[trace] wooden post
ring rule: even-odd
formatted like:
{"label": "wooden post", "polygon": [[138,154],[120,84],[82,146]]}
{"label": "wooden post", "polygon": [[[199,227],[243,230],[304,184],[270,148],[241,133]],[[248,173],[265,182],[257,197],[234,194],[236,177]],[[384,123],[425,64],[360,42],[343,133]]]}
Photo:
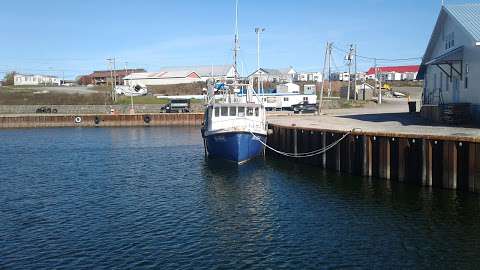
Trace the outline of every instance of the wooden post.
{"label": "wooden post", "polygon": [[469,191],[474,192],[476,192],[476,183],[475,183],[477,171],[477,165],[480,161],[480,160],[476,160],[476,148],[477,148],[476,144],[470,142],[468,151],[469,153],[469,163],[468,168],[469,166],[468,179]]}
{"label": "wooden post", "polygon": [[390,142],[388,138],[384,137],[380,137],[379,140],[379,173],[380,178],[390,180],[390,174],[391,176],[390,169]]}
{"label": "wooden post", "polygon": [[367,136],[363,136],[362,140],[363,148],[363,157],[362,172],[362,176],[366,176],[368,177],[372,176],[372,145],[371,138]]}
{"label": "wooden post", "polygon": [[456,189],[457,183],[457,148],[456,143],[448,141],[449,142],[445,141],[443,149],[443,179],[442,184],[444,188]]}
{"label": "wooden post", "polygon": [[[336,167],[336,171],[340,172],[341,170],[341,142],[334,147],[335,151],[336,164],[335,169]],[[332,141],[336,141],[338,136],[338,134],[335,134],[334,136],[334,140]]]}
{"label": "wooden post", "polygon": [[469,186],[472,192],[480,193],[480,144],[475,144],[471,143],[470,145],[469,154]]}
{"label": "wooden post", "polygon": [[480,192],[480,145],[478,144],[476,144],[475,158],[476,162],[475,161],[476,166],[475,173],[475,188],[476,192]]}
{"label": "wooden post", "polygon": [[[321,156],[321,160],[322,168],[325,169],[327,168],[327,152],[324,152]],[[326,145],[326,132],[322,132],[321,135],[321,143],[322,149],[325,149]]]}
{"label": "wooden post", "polygon": [[432,172],[433,164],[433,160],[432,156],[433,152],[432,147],[432,142],[424,139],[423,141],[422,152],[424,162],[422,168],[422,181],[423,185],[431,187],[433,184],[433,170]]}
{"label": "wooden post", "polygon": [[353,164],[355,161],[355,150],[354,145],[355,147],[355,141],[353,136],[351,135],[350,135],[346,138],[347,150],[346,148],[347,161],[346,159],[347,165],[347,170],[349,174],[352,174],[353,172]]}
{"label": "wooden post", "polygon": [[295,155],[298,154],[298,138],[297,129],[293,129],[293,143],[294,153]]}
{"label": "wooden post", "polygon": [[408,140],[403,138],[400,138],[398,144],[398,178],[399,182],[403,182],[405,181],[406,171],[405,173],[406,168],[405,164],[406,160],[405,152],[407,151],[408,145]]}

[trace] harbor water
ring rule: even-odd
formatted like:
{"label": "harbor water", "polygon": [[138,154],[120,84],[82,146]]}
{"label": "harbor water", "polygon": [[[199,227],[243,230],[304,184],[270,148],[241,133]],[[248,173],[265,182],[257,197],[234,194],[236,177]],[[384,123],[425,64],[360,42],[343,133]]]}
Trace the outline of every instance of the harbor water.
{"label": "harbor water", "polygon": [[446,269],[457,268],[476,268],[480,263],[480,196],[472,194],[427,188],[375,179],[346,176],[283,160],[259,159],[241,166],[205,159],[200,130],[195,128],[77,128],[0,130],[0,269],[252,269],[326,269],[349,268],[357,269],[420,268]]}

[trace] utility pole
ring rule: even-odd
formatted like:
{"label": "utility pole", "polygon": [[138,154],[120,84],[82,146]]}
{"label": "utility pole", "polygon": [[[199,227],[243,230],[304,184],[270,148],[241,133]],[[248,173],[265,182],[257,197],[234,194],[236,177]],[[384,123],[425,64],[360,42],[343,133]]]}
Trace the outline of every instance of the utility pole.
{"label": "utility pole", "polygon": [[328,93],[328,97],[331,97],[332,89],[332,78],[331,69],[332,51],[333,43],[330,43],[328,46],[328,76],[329,84]]}
{"label": "utility pole", "polygon": [[377,80],[379,85],[378,88],[378,92],[379,90],[378,97],[378,104],[382,104],[382,96],[381,87],[382,87],[381,83],[380,74],[377,65],[377,60],[375,57],[374,61],[375,77],[375,89],[377,89]]}
{"label": "utility pole", "polygon": [[[131,97],[131,105],[130,114],[135,114],[134,106],[134,102],[133,95],[129,96]],[[125,76],[128,76],[128,62],[125,62]]]}
{"label": "utility pole", "polygon": [[[324,65],[323,64],[322,79],[322,84],[320,94],[320,101],[319,112],[322,112],[323,100],[323,95],[325,83],[325,75],[327,63],[328,60],[329,62],[331,48],[331,44],[328,42],[327,42],[325,50]],[[329,79],[329,84],[330,82],[330,77]]]}
{"label": "utility pole", "polygon": [[[261,34],[267,29],[258,27],[256,29],[255,27],[255,32],[257,35],[257,73],[260,69],[260,38]],[[258,79],[258,92],[262,92],[263,94],[263,80],[261,80],[261,76],[259,76]]]}
{"label": "utility pole", "polygon": [[358,100],[357,85],[357,45],[355,45],[354,50],[354,64],[355,62],[354,69],[354,100]]}
{"label": "utility pole", "polygon": [[116,67],[116,59],[114,56],[113,61],[113,66],[114,82],[114,86],[115,88],[117,84],[117,80]]}
{"label": "utility pole", "polygon": [[350,45],[350,48],[348,53],[346,57],[346,61],[348,62],[348,86],[347,97],[347,101],[351,100],[350,99],[351,87],[351,73],[352,59],[353,49],[353,45]]}

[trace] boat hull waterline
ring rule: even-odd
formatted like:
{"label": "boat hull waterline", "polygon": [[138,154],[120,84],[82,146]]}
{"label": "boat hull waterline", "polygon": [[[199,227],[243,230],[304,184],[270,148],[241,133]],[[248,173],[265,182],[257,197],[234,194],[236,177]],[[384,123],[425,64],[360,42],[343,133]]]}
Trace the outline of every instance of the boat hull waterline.
{"label": "boat hull waterline", "polygon": [[213,134],[205,137],[206,143],[207,151],[210,158],[228,160],[240,164],[244,163],[264,153],[264,145],[266,141],[266,135],[255,134],[244,132],[236,132],[230,133]]}

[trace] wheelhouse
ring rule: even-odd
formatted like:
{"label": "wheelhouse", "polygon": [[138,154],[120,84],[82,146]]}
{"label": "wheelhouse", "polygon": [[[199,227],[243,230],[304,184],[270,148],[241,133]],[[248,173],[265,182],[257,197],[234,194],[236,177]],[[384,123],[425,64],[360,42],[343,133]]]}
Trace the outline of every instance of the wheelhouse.
{"label": "wheelhouse", "polygon": [[258,131],[265,128],[266,122],[266,117],[263,105],[250,103],[227,103],[223,104],[213,104],[208,107],[205,121],[208,127],[207,131],[224,130],[231,130],[233,129],[238,130],[239,128],[254,131]]}

